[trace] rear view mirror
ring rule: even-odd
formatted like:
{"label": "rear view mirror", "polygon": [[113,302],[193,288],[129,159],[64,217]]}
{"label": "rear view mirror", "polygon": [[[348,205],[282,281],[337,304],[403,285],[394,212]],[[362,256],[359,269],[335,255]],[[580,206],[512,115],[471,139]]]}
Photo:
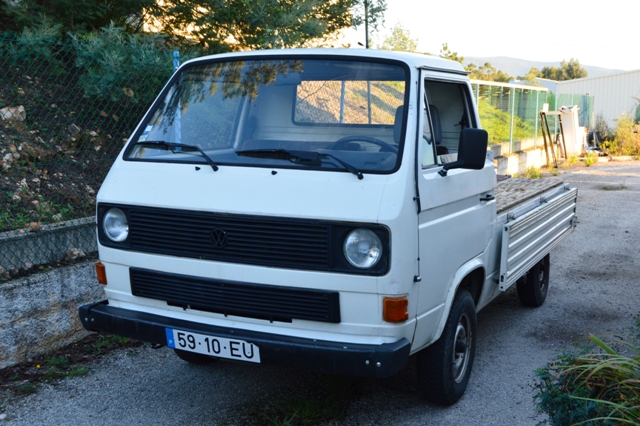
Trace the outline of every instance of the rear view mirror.
{"label": "rear view mirror", "polygon": [[461,131],[458,152],[458,157],[457,161],[444,164],[442,169],[438,173],[443,177],[447,175],[448,170],[460,168],[465,169],[479,170],[484,167],[488,144],[488,134],[484,129],[466,128]]}

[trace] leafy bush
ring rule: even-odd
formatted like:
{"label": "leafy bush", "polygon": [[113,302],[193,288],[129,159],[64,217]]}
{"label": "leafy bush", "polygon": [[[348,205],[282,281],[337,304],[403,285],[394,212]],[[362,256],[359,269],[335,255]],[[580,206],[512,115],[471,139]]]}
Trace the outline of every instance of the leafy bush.
{"label": "leafy bush", "polygon": [[532,179],[539,179],[541,176],[541,169],[534,166],[531,166],[526,169],[521,175],[521,177]]}
{"label": "leafy bush", "polygon": [[605,151],[612,155],[622,155],[627,156],[640,155],[640,134],[633,118],[626,115],[619,118],[617,127],[614,134],[613,140],[605,142],[603,145]]}
{"label": "leafy bush", "polygon": [[592,334],[589,338],[594,347],[584,349],[581,353],[575,354],[565,353],[545,367],[536,371],[538,380],[535,398],[539,411],[549,414],[549,424],[557,426],[580,424],[591,425],[640,425],[640,344],[636,341],[631,343],[620,341],[612,345],[608,345]]}
{"label": "leafy bush", "polygon": [[50,19],[42,15],[34,26],[25,28],[16,38],[14,42],[4,44],[4,49],[0,45],[0,51],[5,49],[8,57],[11,61],[23,64],[30,70],[41,67],[44,62],[57,73],[61,73],[64,68],[63,62],[58,57],[57,52],[61,49],[61,45],[57,43],[61,39],[62,31],[62,25],[56,24]]}
{"label": "leafy bush", "polygon": [[112,24],[100,31],[83,35],[72,35],[73,45],[76,56],[76,66],[85,71],[80,78],[80,83],[86,95],[107,98],[112,101],[128,100],[148,104],[157,96],[157,88],[162,86],[172,73],[172,51],[163,43],[164,37],[157,35],[148,36],[128,34],[124,30]]}
{"label": "leafy bush", "polygon": [[588,167],[592,165],[597,161],[598,155],[596,152],[590,151],[586,153],[584,161],[585,165]]}

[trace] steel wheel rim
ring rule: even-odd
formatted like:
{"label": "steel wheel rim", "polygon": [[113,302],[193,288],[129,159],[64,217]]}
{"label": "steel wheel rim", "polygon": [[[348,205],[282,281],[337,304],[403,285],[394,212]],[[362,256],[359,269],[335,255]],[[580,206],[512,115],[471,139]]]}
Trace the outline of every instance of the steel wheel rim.
{"label": "steel wheel rim", "polygon": [[459,383],[464,379],[470,357],[471,343],[473,337],[468,316],[465,313],[460,319],[457,326],[453,346],[453,355],[452,362],[454,382]]}
{"label": "steel wheel rim", "polygon": [[545,289],[547,285],[546,278],[546,272],[545,274],[546,268],[546,263],[543,259],[540,263],[539,274],[539,284],[540,290],[543,294],[545,290]]}

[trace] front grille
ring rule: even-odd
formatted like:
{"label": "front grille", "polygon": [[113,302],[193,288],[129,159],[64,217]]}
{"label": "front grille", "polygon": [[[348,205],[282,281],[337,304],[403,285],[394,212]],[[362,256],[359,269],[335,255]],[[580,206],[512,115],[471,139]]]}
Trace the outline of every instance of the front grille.
{"label": "front grille", "polygon": [[[384,225],[374,224],[248,215],[241,215],[210,212],[99,203],[98,208],[98,236],[101,245],[117,249],[195,259],[303,270],[323,271],[374,276],[382,276],[388,272],[391,253],[389,230]],[[357,268],[348,263],[343,253],[343,243],[348,234],[356,228],[367,228],[376,233],[383,245],[383,257],[374,267],[367,269]],[[121,210],[127,218],[129,233],[125,241],[115,242],[106,237],[104,227],[105,213],[114,208]]]}
{"label": "front grille", "polygon": [[170,305],[191,309],[237,316],[265,319],[272,321],[290,322],[294,319],[299,319],[335,323],[340,323],[339,292],[229,282],[182,275],[162,273],[142,269],[130,268],[130,277],[132,295],[165,301]]}
{"label": "front grille", "polygon": [[[321,269],[329,269],[329,235],[328,226],[319,223],[287,221],[270,218],[261,218],[246,216],[235,216],[202,212],[135,208],[130,211],[130,240],[131,248],[138,251],[149,252],[195,258],[253,264]],[[215,233],[223,232],[225,236],[225,245],[216,244]]]}

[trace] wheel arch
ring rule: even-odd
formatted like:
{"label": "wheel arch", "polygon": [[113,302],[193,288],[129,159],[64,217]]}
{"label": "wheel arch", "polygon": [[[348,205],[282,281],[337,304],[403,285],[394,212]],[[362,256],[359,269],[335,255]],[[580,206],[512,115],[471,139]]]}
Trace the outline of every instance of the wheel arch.
{"label": "wheel arch", "polygon": [[440,320],[437,330],[431,343],[437,341],[441,336],[452,307],[453,301],[457,293],[461,290],[467,290],[471,295],[477,308],[486,278],[486,269],[484,264],[480,258],[474,258],[460,267],[453,277],[446,296],[445,303],[445,308]]}

